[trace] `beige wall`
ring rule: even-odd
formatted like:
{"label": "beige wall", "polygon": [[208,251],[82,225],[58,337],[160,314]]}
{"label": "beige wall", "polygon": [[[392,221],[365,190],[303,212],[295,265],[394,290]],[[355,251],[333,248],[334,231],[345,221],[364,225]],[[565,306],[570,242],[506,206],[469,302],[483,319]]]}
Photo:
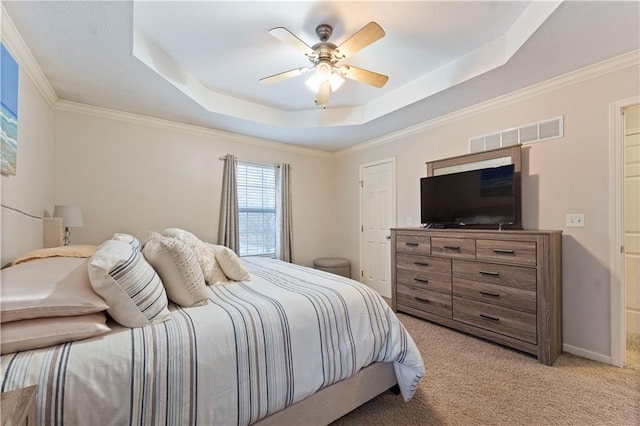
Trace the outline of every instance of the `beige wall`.
{"label": "beige wall", "polygon": [[21,65],[19,75],[18,114],[18,137],[17,172],[15,176],[1,176],[1,193],[2,207],[1,266],[5,264],[26,251],[43,246],[42,221],[22,214],[10,209],[16,209],[34,216],[41,217],[47,212],[51,213],[53,209],[51,122],[52,110]]}
{"label": "beige wall", "polygon": [[[563,324],[565,349],[601,358],[610,356],[609,201],[609,102],[639,94],[638,65],[583,81],[466,116],[384,144],[342,155],[335,162],[337,180],[343,183],[336,202],[343,211],[353,213],[342,215],[336,225],[336,253],[354,260],[354,269],[358,271],[359,243],[359,206],[358,171],[361,164],[391,157],[397,158],[397,224],[404,226],[407,216],[412,216],[414,224],[419,222],[419,178],[426,175],[425,162],[468,153],[468,138],[564,115],[564,137],[523,146],[523,226],[527,229],[563,229]],[[582,228],[565,228],[566,213],[584,213],[586,226]]]}
{"label": "beige wall", "polygon": [[265,163],[287,162],[291,164],[294,232],[294,250],[296,263],[311,265],[314,257],[331,255],[333,187],[331,183],[332,160],[325,154],[299,153],[239,142],[237,138],[225,140],[213,132],[171,129],[142,121],[138,122],[68,111],[54,110],[54,165],[55,199],[58,204],[73,204],[81,206],[84,220],[84,228],[72,230],[72,242],[97,244],[117,232],[128,232],[143,240],[150,230],[161,231],[168,227],[179,227],[190,231],[207,241],[216,242],[217,236],[223,162],[218,158],[228,153],[236,155],[240,160]]}

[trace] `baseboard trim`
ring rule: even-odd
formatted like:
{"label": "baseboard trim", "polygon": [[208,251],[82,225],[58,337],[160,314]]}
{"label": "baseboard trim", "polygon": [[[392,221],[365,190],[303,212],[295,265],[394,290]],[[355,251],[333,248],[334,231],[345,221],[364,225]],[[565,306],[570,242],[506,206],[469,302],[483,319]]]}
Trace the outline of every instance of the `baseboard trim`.
{"label": "baseboard trim", "polygon": [[563,351],[580,357],[589,359],[603,363],[611,365],[612,364],[611,360],[611,356],[605,355],[591,351],[578,347],[566,344],[563,344]]}

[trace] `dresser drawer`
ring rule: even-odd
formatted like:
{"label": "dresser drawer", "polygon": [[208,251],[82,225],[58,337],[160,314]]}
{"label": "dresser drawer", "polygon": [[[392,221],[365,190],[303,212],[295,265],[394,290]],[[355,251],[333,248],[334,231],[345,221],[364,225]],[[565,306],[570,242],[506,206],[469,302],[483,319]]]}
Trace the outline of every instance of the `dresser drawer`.
{"label": "dresser drawer", "polygon": [[431,237],[431,254],[433,255],[450,257],[455,258],[464,258],[475,259],[476,253],[475,240],[473,239],[441,237]]}
{"label": "dresser drawer", "polygon": [[497,261],[507,263],[532,266],[536,266],[536,260],[537,256],[536,243],[532,241],[509,241],[482,239],[477,239],[476,244],[477,260]]}
{"label": "dresser drawer", "polygon": [[422,235],[397,234],[396,239],[396,252],[401,253],[405,253],[421,255],[430,255],[430,237],[426,237]]}
{"label": "dresser drawer", "polygon": [[471,281],[459,278],[454,278],[453,287],[453,295],[483,302],[494,305],[521,310],[535,314],[536,312],[536,295],[535,291],[529,291],[511,287],[495,285]]}
{"label": "dresser drawer", "polygon": [[460,260],[454,259],[452,268],[454,281],[464,280],[501,286],[511,287],[534,292],[536,291],[537,273],[536,268],[531,268],[507,265]]}
{"label": "dresser drawer", "polygon": [[536,323],[536,315],[529,313],[453,296],[453,319],[475,326],[533,344],[537,344]]}
{"label": "dresser drawer", "polygon": [[396,272],[396,278],[399,283],[411,286],[418,286],[440,292],[451,293],[451,270],[452,272],[451,260],[426,256],[419,256],[403,254],[398,254],[396,259],[397,263]]}
{"label": "dresser drawer", "polygon": [[421,288],[407,286],[398,284],[397,289],[397,309],[401,311],[403,306],[422,311],[431,313],[449,318],[452,318],[452,308],[451,295],[428,290]]}
{"label": "dresser drawer", "polygon": [[398,254],[396,258],[397,262],[397,268],[423,272],[431,272],[446,275],[451,275],[451,260],[427,256],[421,256],[402,254]]}
{"label": "dresser drawer", "polygon": [[398,284],[417,287],[439,292],[444,293],[451,294],[451,277],[450,273],[443,273],[432,271],[422,272],[411,270],[397,269],[396,274],[396,280]]}

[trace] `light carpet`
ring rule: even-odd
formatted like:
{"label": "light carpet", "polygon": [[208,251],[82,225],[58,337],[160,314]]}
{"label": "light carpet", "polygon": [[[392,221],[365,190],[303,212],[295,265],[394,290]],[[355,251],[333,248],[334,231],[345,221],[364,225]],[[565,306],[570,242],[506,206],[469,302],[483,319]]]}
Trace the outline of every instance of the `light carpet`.
{"label": "light carpet", "polygon": [[540,364],[534,357],[443,327],[402,314],[397,314],[419,347],[425,363],[426,374],[421,381],[414,398],[406,404],[399,396],[386,392],[335,422],[334,426],[343,425],[619,425],[640,425],[640,364],[629,356],[629,366],[619,368],[563,353],[551,367]]}

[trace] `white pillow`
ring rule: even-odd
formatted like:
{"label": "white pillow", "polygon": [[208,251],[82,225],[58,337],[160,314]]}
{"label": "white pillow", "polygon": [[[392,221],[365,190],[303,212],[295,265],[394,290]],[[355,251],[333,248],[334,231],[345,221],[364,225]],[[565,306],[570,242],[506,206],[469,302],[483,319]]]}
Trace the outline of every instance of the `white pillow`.
{"label": "white pillow", "polygon": [[208,285],[212,285],[223,282],[229,282],[227,277],[216,260],[215,252],[205,243],[190,232],[177,228],[169,228],[164,230],[162,234],[167,237],[175,238],[185,243],[194,253],[198,263],[202,270],[205,280]]}
{"label": "white pillow", "polygon": [[107,310],[116,322],[128,327],[138,327],[150,324],[162,322],[170,319],[167,297],[162,283],[159,277],[140,252],[128,243],[115,240],[107,240],[101,244],[96,252],[89,260],[89,275],[92,287],[107,303],[111,307]]}
{"label": "white pillow", "polygon": [[141,244],[139,240],[134,236],[129,234],[123,233],[115,233],[113,237],[111,238],[114,240],[125,242],[129,244],[134,248],[138,250],[142,249],[141,248]]}
{"label": "white pillow", "polygon": [[250,281],[250,275],[245,269],[240,259],[234,251],[225,246],[215,245],[206,243],[214,252],[217,261],[228,278],[235,281]]}
{"label": "white pillow", "polygon": [[193,251],[183,242],[177,239],[163,236],[155,232],[151,232],[149,239],[143,244],[142,254],[160,276],[170,300],[184,307],[207,305],[208,293],[202,270],[196,259]]}

